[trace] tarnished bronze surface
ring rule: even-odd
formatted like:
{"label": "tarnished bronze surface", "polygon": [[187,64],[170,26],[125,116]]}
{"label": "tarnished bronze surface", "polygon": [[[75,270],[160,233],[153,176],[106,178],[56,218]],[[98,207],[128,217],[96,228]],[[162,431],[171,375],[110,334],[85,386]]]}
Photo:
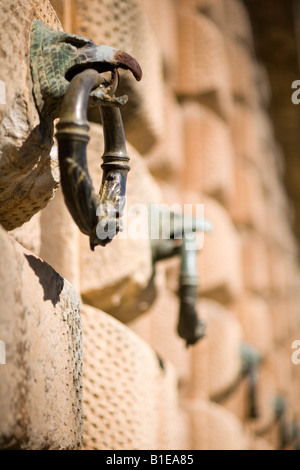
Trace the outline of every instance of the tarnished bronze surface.
{"label": "tarnished bronze surface", "polygon": [[[126,151],[126,144],[121,115],[116,102],[108,93],[111,87],[95,70],[88,69],[75,76],[71,81],[64,98],[61,110],[60,120],[57,126],[57,137],[59,149],[59,159],[62,187],[66,204],[74,220],[81,231],[89,236],[91,249],[98,245],[106,246],[120,229],[120,221],[125,203],[126,183],[127,174],[130,168],[128,164],[129,158]],[[90,92],[94,87],[100,87],[98,91],[98,98],[102,117],[105,147],[102,159],[103,178],[99,194],[96,194],[87,168],[86,149],[89,138],[88,134],[87,111]]]}
{"label": "tarnished bronze surface", "polygon": [[[82,36],[55,31],[36,18],[33,23],[31,36],[30,59],[34,95],[41,119],[45,123],[60,117],[56,136],[58,141],[61,182],[66,204],[74,220],[81,231],[89,236],[91,249],[98,245],[106,246],[121,228],[121,218],[125,202],[126,180],[129,169],[122,118],[118,106],[126,104],[127,96],[117,98],[114,94],[118,85],[118,68],[130,70],[136,79],[140,80],[142,76],[141,68],[135,59],[125,52],[106,46],[98,46],[91,40]],[[86,149],[89,138],[88,132],[87,111],[89,106],[99,106],[102,118],[105,146],[105,150],[102,159],[103,178],[99,194],[95,193],[87,166]],[[113,74],[110,84],[100,74],[109,71]]]}
{"label": "tarnished bronze surface", "polygon": [[[187,346],[192,345],[196,343],[205,336],[205,324],[199,317],[196,307],[198,296],[198,291],[199,279],[197,269],[197,255],[198,251],[196,239],[196,231],[204,231],[208,232],[212,230],[211,224],[206,219],[191,219],[189,224],[185,223],[181,213],[170,212],[168,222],[170,222],[170,238],[165,240],[162,236],[164,230],[162,226],[163,222],[163,213],[159,214],[159,220],[161,224],[159,232],[160,238],[151,240],[154,265],[158,261],[178,255],[181,257],[181,267],[179,279],[179,296],[180,300],[179,319],[177,329],[179,336],[185,340]],[[189,230],[184,229],[188,226]]]}
{"label": "tarnished bronze surface", "polygon": [[30,62],[33,85],[33,89],[37,107],[42,117],[51,116],[53,119],[58,117],[62,99],[65,94],[70,82],[75,75],[89,68],[96,70],[100,73],[107,71],[113,71],[119,68],[130,70],[136,79],[140,80],[142,76],[141,68],[135,59],[125,52],[103,45],[98,46],[90,39],[82,36],[54,30],[43,23],[42,21],[35,19],[32,25],[30,52]]}

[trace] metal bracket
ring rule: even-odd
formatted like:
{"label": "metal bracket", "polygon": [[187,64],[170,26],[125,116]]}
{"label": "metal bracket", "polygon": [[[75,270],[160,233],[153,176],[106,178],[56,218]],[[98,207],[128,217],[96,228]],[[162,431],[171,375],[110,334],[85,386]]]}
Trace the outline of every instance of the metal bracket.
{"label": "metal bracket", "polygon": [[[197,255],[198,249],[196,241],[196,232],[200,231],[209,232],[213,230],[209,220],[193,218],[186,223],[180,213],[159,209],[159,214],[155,219],[160,221],[159,239],[151,239],[153,264],[161,260],[180,255],[181,259],[181,266],[179,280],[179,296],[180,300],[179,319],[177,329],[179,336],[186,340],[187,347],[196,343],[205,336],[205,323],[198,316],[196,305],[198,293],[199,278],[197,268]],[[164,229],[163,222],[165,215],[170,223],[170,236],[167,240],[163,238]]]}
{"label": "metal bracket", "polygon": [[[51,123],[55,118],[60,117],[56,135],[58,142],[61,182],[66,204],[74,220],[82,232],[89,235],[91,250],[97,245],[105,246],[121,228],[120,218],[124,207],[127,174],[129,170],[124,131],[119,107],[127,102],[127,96],[116,97],[115,93],[118,85],[118,68],[129,69],[138,81],[142,76],[141,68],[135,59],[125,52],[106,46],[98,46],[91,40],[82,36],[55,31],[36,18],[33,23],[31,36],[30,59],[34,95],[42,124]],[[99,195],[95,193],[87,167],[86,148],[89,139],[87,117],[88,106],[99,106],[101,114],[104,134],[105,148],[103,156],[103,177]],[[112,73],[112,80],[108,83],[100,73],[109,71]]]}
{"label": "metal bracket", "polygon": [[[135,59],[124,51],[118,50],[111,47],[102,45],[98,46],[90,39],[80,35],[71,34],[61,31],[56,31],[39,20],[35,19],[32,25],[30,51],[30,62],[33,85],[33,90],[37,106],[41,116],[45,118],[49,116],[53,119],[58,117],[61,104],[69,84],[73,77],[84,70],[91,68],[101,73],[108,71],[113,71],[119,68],[127,69],[131,71],[136,79],[140,80],[142,76],[141,68]],[[117,100],[116,103],[123,104],[123,102]]]}

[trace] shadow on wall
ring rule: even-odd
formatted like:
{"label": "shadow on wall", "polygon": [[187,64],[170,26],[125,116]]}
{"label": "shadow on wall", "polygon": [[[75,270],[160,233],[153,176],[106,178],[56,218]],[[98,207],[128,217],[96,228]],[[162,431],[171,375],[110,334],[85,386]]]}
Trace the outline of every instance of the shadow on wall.
{"label": "shadow on wall", "polygon": [[54,307],[59,302],[60,298],[60,293],[62,292],[64,285],[64,278],[57,273],[45,262],[34,256],[30,255],[25,255],[26,258],[30,266],[37,276],[42,287],[44,292],[43,300],[45,301],[50,300]]}

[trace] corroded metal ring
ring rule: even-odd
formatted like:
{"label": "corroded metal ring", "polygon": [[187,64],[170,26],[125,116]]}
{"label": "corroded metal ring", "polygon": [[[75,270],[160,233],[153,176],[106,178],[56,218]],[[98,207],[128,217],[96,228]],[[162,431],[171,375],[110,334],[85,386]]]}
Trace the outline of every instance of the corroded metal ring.
{"label": "corroded metal ring", "polygon": [[[87,167],[86,150],[89,139],[89,126],[87,120],[87,111],[90,93],[95,88],[100,86],[104,81],[97,71],[88,68],[75,76],[71,81],[64,98],[61,109],[60,120],[57,126],[57,133],[59,160],[62,188],[66,204],[74,220],[81,231],[89,236],[91,249],[98,245],[106,246],[120,229],[120,219],[124,205],[127,175],[130,168],[128,164],[129,158],[127,154],[125,138],[121,114],[119,108],[115,106],[106,106],[113,103],[108,100],[100,105],[103,127],[105,147],[102,159],[103,176],[99,194],[95,193]],[[103,97],[106,90],[104,88]]]}

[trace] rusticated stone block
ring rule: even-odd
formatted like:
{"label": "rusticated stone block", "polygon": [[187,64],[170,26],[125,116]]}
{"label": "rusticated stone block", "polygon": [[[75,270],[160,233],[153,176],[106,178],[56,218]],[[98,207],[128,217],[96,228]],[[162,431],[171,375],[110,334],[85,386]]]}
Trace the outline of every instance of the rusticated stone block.
{"label": "rusticated stone block", "polygon": [[248,106],[253,108],[257,103],[258,98],[257,96],[255,78],[255,65],[253,57],[250,54],[248,49],[242,44],[234,42],[229,42],[227,49],[230,71],[232,94],[237,101],[245,103]]}
{"label": "rusticated stone block", "polygon": [[0,228],[1,257],[0,268],[1,295],[0,300],[0,335],[6,346],[6,365],[1,365],[0,396],[0,448],[5,449],[77,449],[81,447],[83,414],[82,407],[82,389],[81,385],[82,367],[82,354],[80,300],[72,286],[43,261],[24,249]]}
{"label": "rusticated stone block", "polygon": [[235,162],[235,182],[228,206],[230,214],[235,224],[239,227],[251,227],[256,229],[263,234],[269,234],[268,229],[269,225],[266,224],[266,220],[269,216],[267,203],[264,192],[263,185],[260,173],[254,165],[248,161],[237,158]]}
{"label": "rusticated stone block", "polygon": [[227,391],[223,396],[221,396],[217,403],[232,413],[240,420],[244,422],[249,418],[250,414],[249,391],[249,379],[246,375],[242,380],[235,383],[232,388]]}
{"label": "rusticated stone block", "polygon": [[[93,253],[90,249],[88,238],[80,233],[80,279],[81,293],[84,301],[113,315],[121,321],[127,322],[133,319],[145,311],[147,299],[152,299],[152,258],[150,242],[147,229],[148,217],[148,207],[150,203],[159,203],[161,199],[159,188],[150,174],[145,163],[138,153],[128,144],[128,154],[131,159],[130,163],[131,169],[128,176],[126,195],[127,199],[123,220],[124,230],[105,247],[97,247]],[[91,141],[88,148],[89,171],[92,177],[95,188],[99,188],[102,176],[99,170],[99,151],[103,146],[103,138],[101,125],[94,124],[91,129]]]}
{"label": "rusticated stone block", "polygon": [[70,32],[72,27],[71,20],[72,22],[72,0],[50,0],[51,3],[59,19],[63,26],[64,31]]}
{"label": "rusticated stone block", "polygon": [[297,258],[297,254],[298,250],[296,237],[293,231],[293,211],[292,207],[288,201],[285,201],[286,193],[285,195],[283,189],[280,185],[279,179],[278,181],[274,181],[273,190],[266,200],[266,212],[267,226],[273,228],[268,233],[270,240],[272,240],[274,245],[277,245],[282,251],[287,253],[288,257],[292,255],[293,259]]}
{"label": "rusticated stone block", "polygon": [[19,243],[25,248],[38,256],[39,256],[40,252],[41,244],[41,221],[40,219],[41,213],[39,212],[32,217],[31,220],[25,223],[20,227],[17,228],[10,232],[10,235]]}
{"label": "rusticated stone block", "polygon": [[184,340],[180,338],[177,332],[177,328],[179,317],[179,307],[180,305],[178,296],[168,290],[164,276],[164,262],[156,264],[156,273],[155,280],[157,296],[152,306],[148,309],[146,313],[132,322],[126,323],[129,327],[146,341],[159,355],[163,360],[167,360],[175,366],[178,375],[182,384],[186,382],[190,377],[190,361],[191,349],[187,349]]}
{"label": "rusticated stone block", "polygon": [[239,299],[235,305],[234,309],[236,313],[243,330],[244,341],[254,347],[263,355],[267,355],[272,349],[274,340],[272,318],[274,312],[270,312],[269,304],[264,299],[258,296],[249,294]]}
{"label": "rusticated stone block", "polygon": [[[147,212],[149,204],[160,202],[160,192],[155,182],[149,172],[144,161],[132,147],[128,144],[128,154],[131,158],[130,163],[131,169],[128,176],[126,195],[127,199],[123,220],[125,229],[105,247],[97,247],[95,251],[91,252],[87,237],[80,233],[80,279],[81,293],[85,302],[103,310],[113,315],[121,321],[127,322],[144,312],[147,307],[144,302],[148,297],[152,298],[151,278],[152,274],[152,257],[150,243],[147,230]],[[99,188],[102,176],[99,170],[99,149],[103,148],[103,138],[101,126],[94,124],[91,129],[91,142],[88,149],[89,170],[96,188]]]}
{"label": "rusticated stone block", "polygon": [[251,292],[260,293],[267,293],[270,289],[270,279],[268,265],[269,260],[268,255],[267,244],[263,237],[254,232],[250,232],[242,235],[243,270],[243,276],[245,288]]}
{"label": "rusticated stone block", "polygon": [[219,405],[206,401],[199,401],[184,403],[184,408],[189,412],[191,423],[191,449],[204,450],[247,450],[249,444],[247,435],[243,427],[242,422],[237,419],[233,414]]}
{"label": "rusticated stone block", "polygon": [[176,367],[177,373],[183,383],[185,382],[189,376],[190,372],[190,349],[187,349],[184,340],[180,338],[177,332],[177,326],[179,318],[179,300],[177,296],[163,288],[160,281],[161,290],[158,289],[157,299],[149,310],[149,314],[151,317],[151,333],[150,346],[164,359],[168,360]]}
{"label": "rusticated stone block", "polygon": [[209,18],[223,31],[224,27],[225,17],[225,4],[224,0],[175,0],[176,7],[179,8],[181,7],[190,10],[193,14],[200,13]]}
{"label": "rusticated stone block", "polygon": [[258,101],[258,106],[261,112],[264,113],[264,109],[266,109],[269,107],[271,99],[271,87],[268,73],[265,64],[257,62],[255,65],[255,73],[256,89]]}
{"label": "rusticated stone block", "polygon": [[[152,270],[150,241],[142,238],[147,228],[144,224],[147,220],[147,215],[140,222],[133,206],[137,203],[136,210],[147,211],[150,202],[160,202],[161,198],[159,189],[150,174],[145,163],[133,148],[128,144],[128,153],[131,157],[130,170],[127,183],[127,205],[124,215],[124,232],[105,247],[97,247],[94,252],[90,251],[88,238],[81,233],[67,210],[62,193],[59,189],[54,198],[41,213],[41,247],[40,256],[80,290],[86,302],[99,308],[101,307],[123,321],[128,321],[143,312],[147,307],[146,302],[148,294],[147,287],[151,280]],[[102,127],[96,124],[91,124],[90,135],[91,139],[87,149],[89,173],[91,174],[95,190],[98,191],[102,177],[100,166],[104,145]],[[152,290],[150,285],[150,298],[152,298]],[[134,220],[137,234],[133,229]],[[129,239],[123,239],[127,234]]]}
{"label": "rusticated stone block", "polygon": [[241,1],[237,0],[225,0],[225,15],[226,20],[227,32],[228,37],[236,42],[239,42],[247,45],[251,51],[253,48],[253,38],[252,34],[251,21],[246,7]]}
{"label": "rusticated stone block", "polygon": [[40,214],[41,247],[39,255],[45,261],[51,265],[54,269],[71,282],[74,287],[80,291],[80,275],[79,230],[71,216],[65,203],[63,194],[60,187],[56,192],[54,197],[47,206]]}
{"label": "rusticated stone block", "polygon": [[272,311],[272,326],[274,337],[274,341],[277,343],[281,343],[289,337],[289,305],[286,298],[283,296],[273,296],[269,302],[271,313]]}
{"label": "rusticated stone block", "polygon": [[162,450],[172,450],[181,449],[187,444],[188,434],[188,429],[185,422],[184,417],[180,411],[178,401],[178,376],[175,367],[168,361],[163,361],[162,364],[164,369],[164,373],[161,377],[160,383],[159,400],[159,419],[158,442],[158,448]]}
{"label": "rusticated stone block", "polygon": [[236,102],[233,108],[230,121],[231,127],[231,133],[233,146],[236,154],[240,157],[246,158],[257,164],[258,159],[263,157],[260,151],[260,144],[257,130],[256,113],[241,103]]}
{"label": "rusticated stone block", "polygon": [[176,7],[173,0],[164,0],[163,2],[160,0],[143,0],[143,6],[149,18],[151,25],[156,36],[163,56],[164,66],[164,72],[166,80],[171,83],[173,82],[178,57],[177,54],[177,26]]}
{"label": "rusticated stone block", "polygon": [[143,339],[146,343],[151,344],[151,333],[152,317],[148,310],[147,312],[131,321],[127,322],[126,325],[129,328],[137,335]]}
{"label": "rusticated stone block", "polygon": [[[125,94],[129,96],[129,101],[123,108],[122,112],[127,140],[142,154],[146,152],[161,138],[164,131],[163,100],[163,66],[162,55],[159,44],[143,7],[139,0],[116,1],[112,3],[110,0],[74,0],[73,5],[73,32],[90,37],[96,44],[105,44],[125,51],[133,56],[139,63],[143,71],[143,79],[138,83],[125,70],[125,74],[120,71],[121,77],[118,95]],[[92,115],[95,122],[99,122],[99,116]]]}
{"label": "rusticated stone block", "polygon": [[51,122],[44,122],[44,131],[39,127],[40,121],[33,95],[30,74],[29,53],[31,26],[34,19],[38,18],[48,25],[57,30],[61,27],[55,13],[48,0],[41,2],[37,0],[9,0],[1,4],[0,11],[1,44],[0,49],[0,81],[5,84],[5,103],[0,105],[0,222],[7,230],[11,230],[23,224],[47,204],[59,182],[59,174],[57,160],[50,152],[53,144],[51,126]]}
{"label": "rusticated stone block", "polygon": [[282,250],[275,244],[269,244],[268,249],[268,272],[270,281],[270,285],[271,291],[279,295],[285,296],[289,289],[292,284],[294,275],[296,278],[297,268],[294,264],[294,258],[291,259],[290,255],[283,250]]}
{"label": "rusticated stone block", "polygon": [[270,360],[272,365],[271,369],[274,375],[278,392],[280,394],[287,397],[292,394],[293,385],[293,370],[295,366],[292,361],[292,354],[294,351],[291,346],[293,341],[288,341],[288,344],[284,345],[278,345],[271,355]]}
{"label": "rusticated stone block", "polygon": [[226,204],[232,191],[234,183],[233,162],[233,151],[231,143],[230,134],[227,125],[212,111],[194,101],[188,101],[183,104],[184,126],[184,137],[186,162],[184,175],[183,177],[185,189],[190,191],[201,192],[217,199]]}
{"label": "rusticated stone block", "polygon": [[174,369],[166,362],[162,362],[151,348],[131,330],[107,314],[84,304],[82,319],[83,323],[84,353],[83,395],[85,416],[84,449],[113,450],[144,450],[164,448],[181,448],[181,443],[177,441],[182,432],[180,428],[178,419],[176,375]]}
{"label": "rusticated stone block", "polygon": [[237,159],[235,160],[234,177],[234,182],[233,191],[229,201],[229,211],[230,215],[236,226],[240,227],[243,226],[252,226],[253,222],[252,215],[250,209],[251,194],[250,189],[250,183],[248,178],[247,180],[247,173],[244,168],[244,165]]}
{"label": "rusticated stone block", "polygon": [[213,200],[208,198],[204,200],[204,215],[211,223],[213,227],[213,232],[205,234],[203,247],[198,256],[198,266],[200,278],[200,294],[218,301],[222,303],[230,301],[240,294],[242,287],[242,268],[241,247],[240,238],[227,213],[222,206]]}
{"label": "rusticated stone block", "polygon": [[184,158],[184,140],[182,120],[182,111],[181,107],[177,102],[174,95],[166,87],[164,101],[165,131],[162,137],[158,143],[150,152],[145,155],[147,164],[150,171],[155,177],[163,181],[168,181],[174,187],[181,185],[185,165]]}
{"label": "rusticated stone block", "polygon": [[206,299],[202,299],[197,305],[199,317],[206,323],[206,336],[191,349],[190,367],[191,373],[183,395],[189,399],[197,400],[210,397],[214,398],[222,394],[228,390],[237,379],[241,369],[240,346],[242,339],[242,334],[240,326],[230,311],[216,302]]}
{"label": "rusticated stone block", "polygon": [[224,37],[219,29],[210,19],[198,12],[198,13],[183,7],[178,9],[178,62],[177,79],[175,87],[177,93],[181,96],[192,96],[196,98],[213,109],[224,118],[230,117],[231,112],[232,102],[230,93],[229,70],[227,57],[225,51]]}
{"label": "rusticated stone block", "polygon": [[239,324],[231,312],[219,304],[206,300],[200,301],[200,311],[204,313],[207,323],[208,352],[209,370],[209,392],[211,397],[219,395],[225,392],[236,381],[241,370],[240,348],[242,340],[242,331]]}

